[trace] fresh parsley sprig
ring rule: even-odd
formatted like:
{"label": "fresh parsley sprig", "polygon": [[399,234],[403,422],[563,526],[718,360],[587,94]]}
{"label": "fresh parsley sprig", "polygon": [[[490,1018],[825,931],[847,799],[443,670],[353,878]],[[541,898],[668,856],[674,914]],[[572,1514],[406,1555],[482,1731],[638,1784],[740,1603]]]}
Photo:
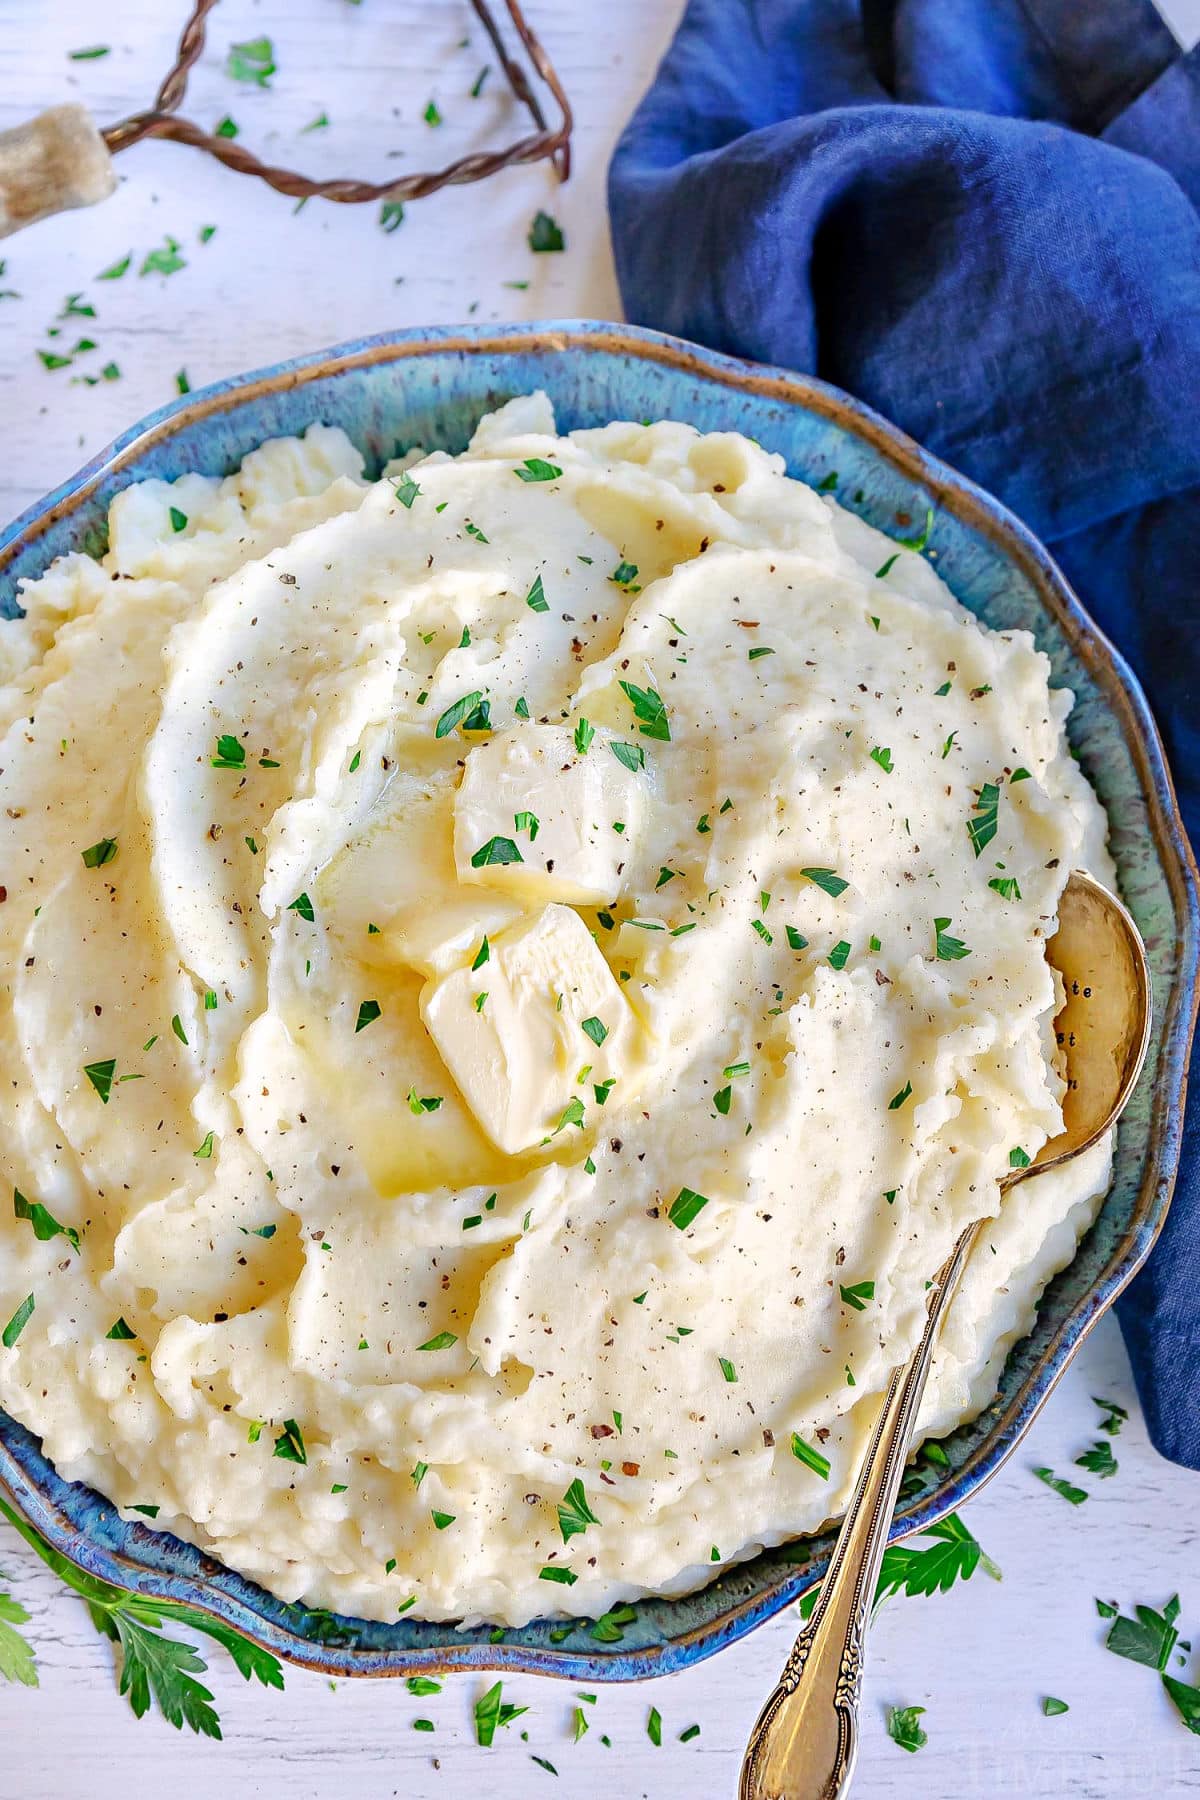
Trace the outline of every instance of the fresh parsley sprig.
{"label": "fresh parsley sprig", "polygon": [[[141,1719],[155,1702],[166,1721],[179,1730],[185,1724],[198,1734],[220,1739],[223,1735],[211,1692],[196,1679],[208,1667],[194,1647],[164,1634],[164,1625],[171,1621],[208,1636],[225,1648],[244,1679],[257,1678],[265,1687],[284,1688],[282,1665],[274,1656],[245,1639],[220,1620],[182,1605],[141,1596],[97,1579],[55,1551],[32,1526],[0,1498],[0,1512],[54,1573],[85,1600],[96,1629],[120,1646],[122,1654],[119,1691],[128,1697],[134,1714]],[[0,1636],[0,1660],[4,1655],[4,1640]]]}

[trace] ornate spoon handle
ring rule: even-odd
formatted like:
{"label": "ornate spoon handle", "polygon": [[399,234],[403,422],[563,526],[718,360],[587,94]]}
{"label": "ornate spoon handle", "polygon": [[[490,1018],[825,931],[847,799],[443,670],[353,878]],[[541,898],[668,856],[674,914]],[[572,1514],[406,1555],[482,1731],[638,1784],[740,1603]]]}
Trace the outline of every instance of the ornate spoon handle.
{"label": "ornate spoon handle", "polygon": [[799,1635],[777,1685],[754,1725],[741,1772],[739,1800],[838,1800],[848,1789],[858,1749],[858,1714],[865,1635],[880,1564],[938,1330],[978,1230],[974,1224],[962,1236],[931,1290],[927,1323],[911,1362],[891,1378],[812,1618]]}

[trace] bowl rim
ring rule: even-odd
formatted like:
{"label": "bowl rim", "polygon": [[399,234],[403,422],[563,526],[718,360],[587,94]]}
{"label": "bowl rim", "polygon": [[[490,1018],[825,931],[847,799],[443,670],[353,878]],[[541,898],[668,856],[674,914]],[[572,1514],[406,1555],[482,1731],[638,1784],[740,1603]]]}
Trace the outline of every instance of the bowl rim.
{"label": "bowl rim", "polygon": [[[869,407],[816,377],[739,359],[642,326],[588,320],[419,327],[365,337],[222,380],[167,403],[124,432],[0,533],[0,575],[110,480],[181,429],[318,379],[426,355],[496,356],[523,353],[601,354],[642,360],[811,413],[866,442],[901,476],[982,537],[1023,574],[1094,681],[1117,720],[1136,773],[1173,912],[1175,973],[1162,1015],[1162,1048],[1148,1132],[1149,1146],[1131,1219],[1103,1274],[1062,1319],[1033,1368],[977,1447],[951,1476],[894,1519],[891,1539],[926,1530],[972,1495],[1011,1455],[1079,1345],[1147,1258],[1167,1213],[1180,1154],[1189,1053],[1200,999],[1200,883],[1160,737],[1142,689],[1126,660],[1090,617],[1046,549],[1008,509]],[[276,1610],[289,1610],[250,1580],[200,1551],[198,1572],[184,1576],[155,1570],[128,1552],[94,1544],[32,1479],[9,1445],[0,1439],[0,1486],[54,1549],[94,1576],[151,1597],[178,1602],[180,1582],[188,1589],[186,1604],[217,1617],[266,1649],[298,1665],[343,1677],[488,1670],[549,1674],[572,1680],[633,1680],[676,1671],[713,1654],[800,1598],[823,1574],[823,1558],[778,1579],[680,1636],[646,1647],[609,1653],[465,1639],[460,1644],[376,1650],[316,1641],[250,1605],[251,1595],[263,1595]],[[32,1447],[38,1440],[8,1420]]]}

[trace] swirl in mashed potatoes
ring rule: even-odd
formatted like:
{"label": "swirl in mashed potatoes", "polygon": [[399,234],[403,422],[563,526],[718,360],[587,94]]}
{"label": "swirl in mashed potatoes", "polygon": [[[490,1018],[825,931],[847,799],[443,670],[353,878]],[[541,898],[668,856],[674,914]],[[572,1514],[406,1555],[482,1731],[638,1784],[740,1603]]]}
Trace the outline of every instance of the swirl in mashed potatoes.
{"label": "swirl in mashed potatoes", "polygon": [[58,1468],[207,1549],[278,1594],[377,1619],[596,1615],[620,1599],[685,1589],[759,1547],[810,1531],[841,1508],[887,1378],[919,1334],[928,1283],[968,1220],[988,1219],[946,1329],[921,1428],[940,1433],[985,1404],[1049,1274],[1069,1261],[1109,1179],[1109,1145],[1000,1199],[999,1180],[1060,1128],[1046,940],[1072,867],[1108,874],[1102,812],[1065,746],[1069,700],[1025,632],[991,632],[956,603],[924,553],[883,537],[747,440],[667,422],[556,434],[548,402],[533,395],[483,420],[467,453],[413,461],[371,484],[343,434],[320,426],[252,453],[237,475],[131,485],[112,504],[108,554],[67,556],[24,590],[25,619],[0,626],[1,1162],[0,1405],[39,1435]]}

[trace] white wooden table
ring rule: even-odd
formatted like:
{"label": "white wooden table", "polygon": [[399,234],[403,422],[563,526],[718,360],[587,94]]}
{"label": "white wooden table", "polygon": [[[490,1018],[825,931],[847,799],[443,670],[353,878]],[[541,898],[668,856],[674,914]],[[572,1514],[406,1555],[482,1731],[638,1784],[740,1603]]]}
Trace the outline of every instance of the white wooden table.
{"label": "white wooden table", "polygon": [[[562,192],[542,166],[417,203],[393,235],[379,229],[376,209],[292,204],[178,146],[142,145],[120,160],[121,190],[101,208],[56,219],[4,244],[0,286],[21,296],[0,301],[0,513],[8,516],[49,489],[118,431],[172,395],[180,368],[194,385],[357,335],[409,324],[563,315],[618,316],[603,205],[606,156],[678,17],[680,0],[539,0],[530,6],[577,108],[576,175]],[[969,1506],[969,1524],[1005,1573],[1001,1585],[980,1576],[945,1597],[889,1602],[875,1633],[865,1701],[866,1738],[856,1793],[941,1800],[1200,1794],[1200,1745],[1177,1721],[1151,1672],[1106,1653],[1093,1596],[1160,1605],[1178,1588],[1185,1626],[1200,1647],[1200,1477],[1165,1464],[1146,1443],[1116,1325],[1102,1321],[1007,1469]],[[470,1709],[484,1683],[460,1677],[433,1699],[414,1700],[399,1682],[337,1684],[294,1670],[282,1695],[244,1686],[218,1653],[210,1671],[226,1733],[223,1745],[174,1735],[156,1716],[137,1723],[116,1693],[111,1656],[77,1600],[58,1587],[7,1527],[0,1527],[0,1583],[29,1607],[42,1680],[36,1692],[0,1683],[0,1800],[114,1800],[179,1791],[193,1800],[461,1796],[486,1781],[497,1800],[514,1800],[552,1781],[529,1757],[548,1757],[574,1793],[687,1798],[733,1794],[740,1745],[787,1649],[795,1622],[782,1618],[714,1661],[651,1685],[601,1690],[586,1740],[570,1741],[571,1688],[514,1677],[505,1692],[531,1710],[486,1753],[474,1744]],[[488,55],[461,0],[229,0],[219,11],[186,110],[211,124],[227,113],[274,157],[331,173],[420,168],[506,125],[494,73],[478,101],[468,91]],[[184,0],[132,0],[108,10],[77,0],[0,8],[0,129],[51,103],[80,96],[106,121],[146,103],[170,57]],[[1063,1472],[1096,1435],[1092,1393],[1114,1396],[1135,1414],[1115,1445],[1121,1470],[1074,1509],[1031,1476],[1038,1463]],[[47,372],[36,356],[67,295],[84,293],[97,319],[70,319],[99,345],[68,371]],[[220,70],[227,44],[266,32],[280,64],[269,93],[234,83]],[[887,1739],[883,1712],[893,1703],[926,1706],[927,1747],[910,1757]],[[563,223],[567,254],[531,256],[524,235],[539,205]],[[188,265],[170,277],[136,275],[141,258],[170,234]],[[1171,0],[1172,21],[1189,42],[1200,32],[1200,0]],[[88,386],[69,379],[113,361],[121,378]],[[131,250],[135,266],[118,282],[94,278]],[[67,51],[110,41],[108,57],[71,62]],[[664,1717],[661,1750],[645,1734],[651,1703]],[[1042,1716],[1047,1693],[1070,1703],[1066,1716]],[[431,129],[420,116],[433,97],[447,123]],[[298,137],[301,126],[325,111],[331,126]],[[435,1719],[433,1736],[411,1730],[418,1715]],[[702,1734],[684,1746],[677,1735],[696,1721]]]}

